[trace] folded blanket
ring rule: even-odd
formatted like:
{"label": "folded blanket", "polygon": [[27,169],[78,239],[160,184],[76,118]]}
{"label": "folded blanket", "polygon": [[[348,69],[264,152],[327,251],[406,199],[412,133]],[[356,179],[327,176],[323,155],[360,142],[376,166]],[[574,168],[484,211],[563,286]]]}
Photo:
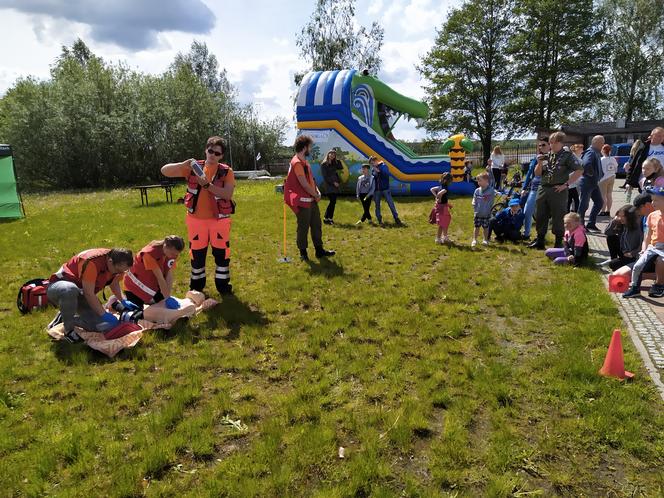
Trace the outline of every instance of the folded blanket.
{"label": "folded blanket", "polygon": [[[165,329],[170,329],[179,318],[190,317],[207,310],[219,303],[213,299],[205,299],[204,294],[196,291],[189,291],[184,299],[178,299],[181,308],[177,310],[170,310],[166,308],[163,302],[148,306],[144,311],[144,319],[138,321],[140,330],[133,331],[121,337],[113,339],[106,339],[103,333],[95,331],[89,331],[76,327],[75,330],[89,347],[102,353],[111,358],[123,349],[133,347],[141,340],[144,330]],[[53,340],[59,341],[64,339],[64,326],[60,324],[46,331]],[[108,300],[107,309],[111,309],[112,300]]]}

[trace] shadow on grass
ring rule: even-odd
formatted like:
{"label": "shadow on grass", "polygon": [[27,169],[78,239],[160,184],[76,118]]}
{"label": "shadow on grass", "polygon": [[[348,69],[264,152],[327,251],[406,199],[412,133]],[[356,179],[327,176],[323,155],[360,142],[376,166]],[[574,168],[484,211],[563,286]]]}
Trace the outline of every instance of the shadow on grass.
{"label": "shadow on grass", "polygon": [[345,274],[344,268],[332,259],[328,258],[322,258],[317,261],[311,260],[306,261],[310,273],[316,275],[322,275],[328,277],[337,277],[344,276]]}
{"label": "shadow on grass", "polygon": [[[243,325],[256,325],[265,326],[269,324],[267,317],[259,310],[240,300],[236,295],[232,294],[223,296],[220,304],[215,308],[204,315],[208,318],[200,326],[206,330],[217,330],[222,324],[229,328],[229,332],[220,338],[230,341],[239,338],[241,329]],[[195,335],[191,327],[187,329],[192,332],[192,336],[192,340],[197,340],[200,338],[213,339],[213,337],[206,335]]]}

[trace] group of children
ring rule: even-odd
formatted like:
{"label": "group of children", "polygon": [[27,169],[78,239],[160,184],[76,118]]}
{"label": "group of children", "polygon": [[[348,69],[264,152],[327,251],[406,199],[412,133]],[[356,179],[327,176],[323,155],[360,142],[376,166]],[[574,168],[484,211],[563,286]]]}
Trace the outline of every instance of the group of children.
{"label": "group of children", "polygon": [[381,199],[385,198],[397,226],[403,226],[395,206],[391,193],[389,183],[389,171],[384,162],[379,162],[376,157],[371,156],[368,163],[363,164],[361,168],[361,174],[358,178],[356,186],[356,198],[361,201],[363,208],[363,215],[355,224],[359,225],[366,221],[372,222],[370,209],[372,198],[375,202],[375,212],[378,224],[383,225],[381,211]]}

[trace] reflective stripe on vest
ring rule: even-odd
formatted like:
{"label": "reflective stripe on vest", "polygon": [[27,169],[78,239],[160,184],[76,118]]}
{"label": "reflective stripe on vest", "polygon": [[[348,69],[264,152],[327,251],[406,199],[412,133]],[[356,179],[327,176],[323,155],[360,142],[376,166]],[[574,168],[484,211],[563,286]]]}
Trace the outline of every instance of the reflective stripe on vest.
{"label": "reflective stripe on vest", "polygon": [[156,295],[157,291],[153,290],[146,285],[142,282],[130,271],[129,270],[126,274],[128,277],[137,287],[150,296],[153,297]]}

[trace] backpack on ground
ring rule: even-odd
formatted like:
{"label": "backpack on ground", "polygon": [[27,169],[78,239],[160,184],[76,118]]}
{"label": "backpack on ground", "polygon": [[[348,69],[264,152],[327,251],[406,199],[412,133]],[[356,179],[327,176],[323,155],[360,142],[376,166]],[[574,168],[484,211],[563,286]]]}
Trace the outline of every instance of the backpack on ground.
{"label": "backpack on ground", "polygon": [[21,286],[18,293],[16,305],[19,310],[23,315],[36,309],[44,308],[48,306],[47,290],[49,283],[49,279],[39,278],[28,281]]}

